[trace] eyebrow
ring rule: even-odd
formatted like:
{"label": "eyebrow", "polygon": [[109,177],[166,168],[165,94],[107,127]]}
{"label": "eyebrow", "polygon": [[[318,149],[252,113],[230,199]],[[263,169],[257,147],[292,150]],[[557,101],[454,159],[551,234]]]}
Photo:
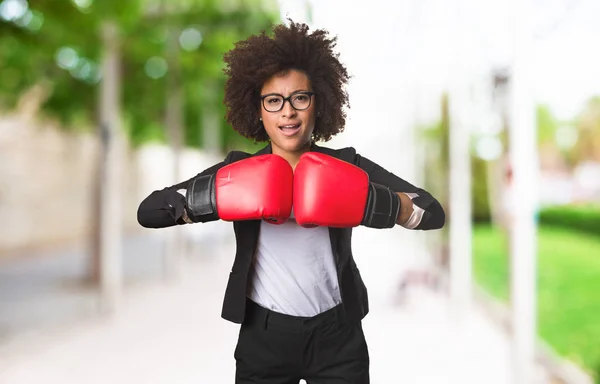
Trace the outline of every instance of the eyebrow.
{"label": "eyebrow", "polygon": [[[305,89],[299,89],[295,90],[288,95],[291,95],[300,92],[310,92],[309,90]],[[261,95],[261,96],[278,95],[284,96],[281,94],[276,92],[272,92],[270,93],[269,93]]]}

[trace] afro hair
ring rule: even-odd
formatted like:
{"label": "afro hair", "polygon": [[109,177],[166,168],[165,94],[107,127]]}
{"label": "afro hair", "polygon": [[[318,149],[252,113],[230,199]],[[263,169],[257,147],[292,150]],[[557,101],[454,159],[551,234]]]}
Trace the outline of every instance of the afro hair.
{"label": "afro hair", "polygon": [[348,71],[339,60],[339,54],[334,52],[337,38],[330,38],[327,31],[319,29],[309,33],[308,25],[290,21],[290,26],[280,24],[273,27],[273,37],[268,36],[265,31],[236,43],[233,49],[224,55],[226,80],[224,102],[226,109],[226,120],[238,133],[257,142],[268,141],[267,133],[258,118],[260,105],[260,92],[264,83],[274,75],[293,69],[303,71],[308,77],[316,96],[317,117],[312,139],[316,141],[327,141],[344,129],[346,118],[344,107],[349,107],[349,101],[345,86],[349,79]]}

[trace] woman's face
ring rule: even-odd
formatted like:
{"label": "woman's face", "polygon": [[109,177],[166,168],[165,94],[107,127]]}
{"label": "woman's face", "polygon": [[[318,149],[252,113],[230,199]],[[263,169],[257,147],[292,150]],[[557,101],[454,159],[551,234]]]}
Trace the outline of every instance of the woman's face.
{"label": "woman's face", "polygon": [[[266,81],[261,90],[260,116],[266,131],[271,141],[273,153],[292,153],[302,151],[310,147],[310,140],[315,126],[315,96],[302,92],[312,92],[310,80],[304,72],[296,70],[290,70],[283,73],[277,74]],[[282,102],[282,98],[291,98]],[[304,110],[297,110],[292,105],[292,101],[296,108]],[[283,107],[278,110],[283,102]],[[265,107],[272,111],[267,111]]]}

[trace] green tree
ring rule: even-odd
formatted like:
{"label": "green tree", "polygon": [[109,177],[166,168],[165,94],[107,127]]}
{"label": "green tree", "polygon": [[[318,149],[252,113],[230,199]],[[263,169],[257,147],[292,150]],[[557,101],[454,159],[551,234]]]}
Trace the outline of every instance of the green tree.
{"label": "green tree", "polygon": [[567,152],[567,156],[574,162],[589,161],[593,161],[600,162],[600,96],[590,98],[587,102],[582,111],[575,119],[575,125],[577,129],[577,140],[575,145]]}
{"label": "green tree", "polygon": [[[198,134],[202,115],[223,116],[222,93],[224,82],[222,56],[236,41],[267,28],[276,20],[275,13],[266,11],[260,0],[231,1],[226,9],[215,0],[194,1],[182,0],[77,1],[67,2],[40,0],[30,7],[25,0],[1,0],[0,7],[0,106],[7,111],[25,103],[39,105],[44,113],[59,119],[66,129],[90,130],[97,126],[102,145],[97,171],[98,177],[93,199],[92,278],[99,279],[101,259],[106,264],[106,255],[111,255],[109,262],[118,263],[118,234],[106,229],[118,227],[118,192],[117,168],[122,156],[115,148],[119,146],[120,119],[131,144],[138,145],[150,140],[170,141],[177,153],[182,144],[201,145],[204,135]],[[215,118],[214,126],[201,128],[218,132],[230,132],[223,119]],[[220,133],[217,144],[221,150],[229,146],[231,136]],[[102,59],[112,60],[101,70]],[[103,286],[113,292],[115,287]],[[43,92],[28,92],[42,88]]]}
{"label": "green tree", "polygon": [[187,145],[200,146],[204,144],[201,123],[206,112],[219,116],[216,129],[221,131],[220,149],[231,146],[237,136],[229,134],[230,129],[223,120],[222,90],[224,83],[222,56],[236,41],[269,28],[279,18],[274,4],[258,0],[234,1],[226,8],[215,0],[194,1],[170,0],[164,8],[159,1],[132,0],[128,1],[62,2],[39,0],[29,6],[20,0],[3,0],[0,4],[20,3],[22,7],[0,19],[0,107],[9,110],[16,107],[26,91],[35,86],[43,86],[45,98],[37,100],[44,112],[59,119],[66,129],[91,129],[97,122],[97,103],[98,85],[101,79],[99,64],[102,45],[98,31],[103,20],[115,20],[121,35],[123,80],[122,103],[124,126],[132,144],[137,145],[150,140],[167,141],[164,118],[166,105],[167,74],[170,70],[166,65],[166,46],[173,43],[173,39],[168,39],[168,31],[174,29],[180,32],[175,40],[188,39],[183,48],[178,51],[176,60],[180,67],[180,80],[183,85],[184,139]]}

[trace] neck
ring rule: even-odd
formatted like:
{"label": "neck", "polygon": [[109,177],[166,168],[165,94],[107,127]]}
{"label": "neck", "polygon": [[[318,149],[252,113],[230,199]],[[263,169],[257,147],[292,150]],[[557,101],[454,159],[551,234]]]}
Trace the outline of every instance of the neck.
{"label": "neck", "polygon": [[310,151],[312,142],[308,142],[307,144],[296,151],[286,151],[276,146],[272,146],[272,153],[280,156],[284,158],[292,167],[294,170],[298,163],[302,154]]}

